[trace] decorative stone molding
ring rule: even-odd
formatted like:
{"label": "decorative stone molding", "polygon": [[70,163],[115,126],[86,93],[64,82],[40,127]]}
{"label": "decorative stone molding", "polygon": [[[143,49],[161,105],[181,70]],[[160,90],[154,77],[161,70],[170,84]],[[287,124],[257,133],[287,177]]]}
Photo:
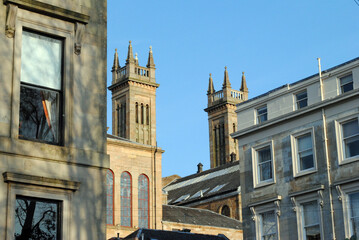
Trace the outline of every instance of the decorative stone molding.
{"label": "decorative stone molding", "polygon": [[8,8],[8,10],[5,29],[5,33],[8,38],[13,38],[15,34],[15,26],[17,14],[18,6],[11,4],[9,4],[7,8]]}
{"label": "decorative stone molding", "polygon": [[50,187],[63,189],[67,190],[76,191],[78,190],[80,186],[80,182],[73,181],[60,179],[51,178],[36,176],[24,174],[8,172],[4,172],[3,175],[4,178],[4,182],[13,183],[17,183],[29,185],[34,185],[46,187]]}
{"label": "decorative stone molding", "polygon": [[84,31],[85,27],[85,25],[77,22],[75,24],[75,38],[74,51],[76,55],[80,55],[81,51],[81,45]]}
{"label": "decorative stone molding", "polygon": [[276,210],[275,211],[278,217],[282,216],[281,215],[280,206],[280,201],[278,200],[276,201],[274,201],[274,206],[275,204]]}
{"label": "decorative stone molding", "polygon": [[251,217],[253,221],[256,221],[256,213],[254,207],[250,207],[251,213],[252,213],[252,217]]}
{"label": "decorative stone molding", "polygon": [[297,212],[297,205],[295,197],[292,197],[290,198],[293,206],[292,210],[295,212]]}
{"label": "decorative stone molding", "polygon": [[49,4],[36,0],[4,0],[4,5],[13,4],[19,7],[19,8],[26,9],[31,11],[36,12],[49,16],[54,17],[68,21],[73,22],[79,22],[85,24],[89,22],[90,17],[87,15],[67,9],[62,8]]}
{"label": "decorative stone molding", "polygon": [[338,196],[338,200],[341,201],[342,201],[343,197],[343,193],[340,185],[338,185],[337,184],[336,189]]}
{"label": "decorative stone molding", "polygon": [[322,208],[324,204],[323,195],[323,190],[318,190],[317,194],[318,192],[319,202],[319,203]]}

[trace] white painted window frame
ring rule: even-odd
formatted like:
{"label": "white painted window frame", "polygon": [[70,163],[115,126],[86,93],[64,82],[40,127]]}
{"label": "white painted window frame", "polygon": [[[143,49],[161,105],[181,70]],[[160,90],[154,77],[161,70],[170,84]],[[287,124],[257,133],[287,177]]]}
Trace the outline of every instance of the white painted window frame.
{"label": "white painted window frame", "polygon": [[322,200],[323,194],[323,190],[318,190],[318,191],[310,193],[303,195],[295,196],[291,198],[292,202],[294,206],[293,209],[296,213],[297,223],[297,227],[298,239],[304,239],[304,219],[303,204],[304,204],[315,201],[317,202],[319,213],[319,218],[320,232],[321,240],[324,240],[323,218],[322,208],[323,204],[323,198]]}
{"label": "white painted window frame", "polygon": [[[275,164],[274,157],[273,140],[266,142],[251,148],[252,156],[252,162],[253,178],[253,182],[254,188],[256,188],[268,185],[275,183]],[[271,153],[272,173],[272,178],[264,181],[260,181],[258,170],[258,151],[269,146]]]}
{"label": "white painted window frame", "polygon": [[354,233],[352,231],[351,220],[350,222],[351,217],[350,200],[349,195],[351,194],[358,193],[359,191],[359,181],[353,181],[355,182],[344,183],[346,184],[337,185],[336,188],[338,196],[338,200],[341,201],[342,205],[343,216],[344,222],[344,226],[345,236],[346,238],[350,238]]}
{"label": "white painted window frame", "polygon": [[348,72],[347,72],[338,76],[337,79],[337,87],[338,91],[337,93],[338,95],[342,94],[346,93],[342,91],[342,88],[341,79],[350,75],[352,76],[353,90],[355,86],[354,85],[354,76],[352,71]]}
{"label": "white painted window frame", "polygon": [[[308,129],[297,132],[291,135],[291,149],[292,155],[293,175],[295,177],[297,177],[305,175],[310,174],[317,171],[317,167],[316,150],[315,140],[314,127]],[[302,170],[301,171],[299,166],[298,149],[298,138],[304,135],[308,134],[309,132],[311,135],[312,145],[313,159],[314,163],[314,167],[309,169]]]}
{"label": "white painted window frame", "polygon": [[305,92],[306,94],[307,92],[307,96],[306,98],[307,102],[307,106],[306,107],[308,106],[308,93],[307,89],[301,89],[301,90],[296,92],[293,94],[294,102],[294,109],[297,110],[302,109],[298,107],[298,102],[299,102],[297,98],[297,95]]}
{"label": "white painted window frame", "polygon": [[[268,107],[267,105],[263,105],[261,106],[256,108],[255,110],[255,114],[256,124],[260,124],[264,122],[268,121]],[[264,108],[266,108],[266,112],[267,120],[263,121],[260,122],[259,119],[260,116],[265,115],[263,114],[259,115],[258,113],[258,109],[259,110]]]}
{"label": "white painted window frame", "polygon": [[359,125],[359,115],[357,114],[353,114],[337,120],[335,120],[336,144],[337,144],[337,154],[339,165],[340,165],[353,162],[359,160],[359,155],[347,158],[345,157],[344,144],[343,134],[342,125],[343,124],[351,121],[357,119]]}

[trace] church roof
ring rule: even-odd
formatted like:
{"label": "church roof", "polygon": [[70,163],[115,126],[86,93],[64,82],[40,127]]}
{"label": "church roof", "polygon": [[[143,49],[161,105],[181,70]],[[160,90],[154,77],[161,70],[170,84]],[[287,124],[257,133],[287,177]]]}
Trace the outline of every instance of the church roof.
{"label": "church roof", "polygon": [[169,240],[167,239],[176,240],[184,240],[182,239],[191,240],[229,240],[228,238],[221,234],[216,236],[214,235],[210,235],[194,233],[178,231],[167,231],[163,230],[145,229],[138,229],[138,230],[134,232],[128,236],[123,239],[128,240],[149,240],[153,239],[160,240]]}
{"label": "church roof", "polygon": [[223,197],[235,195],[240,193],[239,161],[234,162],[230,163],[195,174],[178,179],[167,185],[164,189],[168,194],[168,204],[173,205],[182,205],[190,206],[204,201],[213,197]]}
{"label": "church roof", "polygon": [[214,212],[206,209],[202,209],[186,207],[178,206],[167,205],[163,205],[162,210],[163,208],[163,221],[180,223],[197,225],[217,227],[225,228],[242,229],[242,223],[237,220]]}

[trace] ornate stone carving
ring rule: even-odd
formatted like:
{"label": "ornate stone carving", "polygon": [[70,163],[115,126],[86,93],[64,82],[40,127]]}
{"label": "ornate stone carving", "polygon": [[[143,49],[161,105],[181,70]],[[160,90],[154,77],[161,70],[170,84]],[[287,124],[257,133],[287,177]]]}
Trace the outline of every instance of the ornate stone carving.
{"label": "ornate stone carving", "polygon": [[252,220],[255,221],[256,221],[256,213],[254,207],[250,207],[250,208],[252,215]]}
{"label": "ornate stone carving", "polygon": [[276,211],[275,211],[278,217],[280,217],[281,213],[280,208],[280,201],[278,200],[273,202],[275,203],[274,204],[276,208]]}
{"label": "ornate stone carving", "polygon": [[291,201],[293,206],[292,210],[293,208],[293,212],[294,210],[296,213],[297,209],[297,205],[295,197],[291,197]]}
{"label": "ornate stone carving", "polygon": [[12,4],[8,4],[8,12],[7,16],[5,29],[5,33],[8,38],[13,38],[15,34],[15,26],[17,14],[18,6]]}

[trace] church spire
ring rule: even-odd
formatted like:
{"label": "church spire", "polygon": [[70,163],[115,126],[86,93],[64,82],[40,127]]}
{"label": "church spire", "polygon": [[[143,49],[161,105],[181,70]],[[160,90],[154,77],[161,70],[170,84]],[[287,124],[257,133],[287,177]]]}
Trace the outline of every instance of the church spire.
{"label": "church spire", "polygon": [[150,46],[149,54],[148,59],[147,67],[150,68],[154,68],[155,66],[153,57],[152,46]]}
{"label": "church spire", "polygon": [[214,88],[213,81],[211,73],[209,75],[209,85],[208,89],[207,94],[211,94],[215,92]]}
{"label": "church spire", "polygon": [[132,47],[131,42],[130,40],[129,42],[128,51],[127,60],[126,58],[126,63],[134,63],[135,61],[133,55]]}
{"label": "church spire", "polygon": [[246,85],[246,80],[244,72],[242,72],[242,79],[240,91],[244,92],[248,92],[247,83]]}
{"label": "church spire", "polygon": [[119,69],[120,68],[118,56],[117,49],[115,49],[114,59],[113,63],[112,72],[113,72]]}
{"label": "church spire", "polygon": [[224,88],[231,88],[231,86],[228,75],[227,67],[225,66],[224,78],[223,87]]}

